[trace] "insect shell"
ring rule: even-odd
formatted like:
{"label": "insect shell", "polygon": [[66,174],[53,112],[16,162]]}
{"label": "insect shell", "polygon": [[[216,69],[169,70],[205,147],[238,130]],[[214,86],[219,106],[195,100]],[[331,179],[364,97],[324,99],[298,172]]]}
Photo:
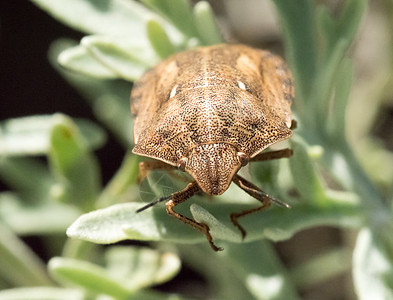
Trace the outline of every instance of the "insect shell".
{"label": "insect shell", "polygon": [[[291,125],[292,121],[291,108],[294,92],[292,76],[283,60],[270,52],[241,45],[220,44],[213,46],[203,47],[175,54],[148,71],[135,83],[131,96],[131,110],[135,118],[134,130],[135,144],[133,153],[155,159],[155,163],[141,163],[144,175],[150,169],[167,169],[178,168],[190,174],[195,179],[182,190],[157,201],[166,201],[166,211],[171,215],[203,232],[214,250],[222,250],[214,245],[207,225],[183,216],[172,210],[175,206],[201,191],[210,195],[220,195],[227,190],[232,181],[262,203],[261,209],[269,205],[272,198],[265,194],[255,186],[237,174],[240,168],[253,160],[264,160],[289,156],[293,153],[287,148],[272,157],[261,152],[273,144],[289,138],[292,134]],[[237,218],[260,209],[231,214],[231,219],[245,237],[246,231],[237,223]],[[156,203],[151,203],[138,211],[141,211]]]}

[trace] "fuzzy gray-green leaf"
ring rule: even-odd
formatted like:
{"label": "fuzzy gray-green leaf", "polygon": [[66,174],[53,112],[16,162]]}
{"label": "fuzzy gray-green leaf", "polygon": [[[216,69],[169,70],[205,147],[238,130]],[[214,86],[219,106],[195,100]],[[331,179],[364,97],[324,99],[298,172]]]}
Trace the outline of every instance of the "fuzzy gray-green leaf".
{"label": "fuzzy gray-green leaf", "polygon": [[223,38],[218,27],[214,17],[214,14],[210,5],[207,1],[201,1],[196,3],[193,11],[196,25],[197,31],[201,40],[204,45],[209,45],[218,44],[224,42]]}
{"label": "fuzzy gray-green leaf", "polygon": [[385,242],[378,238],[378,234],[373,233],[369,229],[365,228],[360,231],[357,240],[353,258],[353,274],[356,292],[360,300],[377,299],[393,299],[393,283],[392,278],[393,274],[393,270],[391,262],[391,252],[386,252],[382,245]]}
{"label": "fuzzy gray-green leaf", "polygon": [[163,283],[174,277],[180,270],[181,263],[179,257],[172,253],[168,252],[160,252],[148,248],[138,247],[116,246],[110,248],[106,251],[107,271],[114,277],[118,278],[119,283],[120,282],[129,289],[134,290],[145,288],[154,285]]}
{"label": "fuzzy gray-green leaf", "polygon": [[160,58],[164,59],[171,55],[175,53],[175,48],[165,30],[159,22],[154,19],[152,19],[147,22],[146,27],[147,35],[152,46],[155,51]]}
{"label": "fuzzy gray-green leaf", "polygon": [[115,36],[133,36],[135,39],[144,40],[145,37],[143,29],[146,16],[149,15],[149,11],[137,2],[132,0],[117,0],[99,1],[65,0],[32,0],[32,2],[60,21],[72,28],[91,34],[101,34]]}
{"label": "fuzzy gray-green leaf", "polygon": [[[34,155],[39,155],[46,154],[49,150],[50,145],[49,140],[50,131],[54,123],[58,121],[58,114],[52,115],[39,115],[5,120],[0,123],[0,155],[9,156]],[[75,120],[75,122],[83,137],[84,137],[89,148],[95,149],[103,145],[106,139],[106,134],[99,126],[89,121],[80,119],[82,120]]]}
{"label": "fuzzy gray-green leaf", "polygon": [[58,176],[59,184],[63,185],[65,191],[62,201],[71,202],[84,210],[88,210],[92,208],[94,202],[98,196],[101,182],[99,168],[96,159],[87,147],[85,139],[81,135],[78,129],[72,121],[72,120],[64,116],[59,115],[56,123],[52,128],[50,138],[50,146],[49,159],[54,172]]}
{"label": "fuzzy gray-green leaf", "polygon": [[68,288],[52,287],[30,287],[32,288],[24,287],[9,289],[0,291],[0,300],[71,300],[85,300],[85,293],[81,290]]}
{"label": "fuzzy gray-green leaf", "polygon": [[62,283],[75,285],[86,289],[95,294],[106,294],[114,297],[117,299],[126,299],[131,295],[131,291],[116,280],[116,278],[110,275],[108,271],[101,267],[92,263],[85,261],[68,258],[54,257],[49,261],[48,268],[53,277],[58,281]]}
{"label": "fuzzy gray-green leaf", "polygon": [[107,79],[113,79],[118,77],[117,73],[97,60],[88,50],[84,45],[78,45],[73,47],[66,49],[58,56],[58,61],[60,65],[69,70],[82,74],[96,78]]}

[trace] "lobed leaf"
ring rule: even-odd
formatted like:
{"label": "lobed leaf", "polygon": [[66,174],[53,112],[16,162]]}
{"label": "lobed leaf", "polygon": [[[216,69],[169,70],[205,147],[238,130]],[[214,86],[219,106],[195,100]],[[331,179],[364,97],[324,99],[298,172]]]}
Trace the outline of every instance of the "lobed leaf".
{"label": "lobed leaf", "polygon": [[[111,243],[128,239],[138,240],[165,241],[173,241],[181,243],[193,243],[202,241],[205,237],[192,228],[167,215],[163,207],[155,207],[136,214],[136,210],[143,205],[136,203],[125,203],[115,205],[88,213],[81,216],[68,228],[67,233],[69,237],[76,238],[97,243]],[[357,204],[340,200],[335,201],[331,198],[321,205],[297,205],[291,209],[287,209],[275,207],[263,212],[250,215],[240,219],[240,223],[247,231],[246,241],[253,241],[266,238],[276,241],[288,239],[298,231],[315,226],[328,225],[350,227],[358,227],[361,223],[359,216],[359,208]],[[249,204],[211,203],[203,203],[204,208],[196,204],[191,205],[191,212],[197,220],[206,222],[211,228],[213,238],[234,242],[242,242],[240,234],[230,221],[229,214],[258,206]],[[183,206],[183,211],[180,207],[177,211],[187,214]]]}

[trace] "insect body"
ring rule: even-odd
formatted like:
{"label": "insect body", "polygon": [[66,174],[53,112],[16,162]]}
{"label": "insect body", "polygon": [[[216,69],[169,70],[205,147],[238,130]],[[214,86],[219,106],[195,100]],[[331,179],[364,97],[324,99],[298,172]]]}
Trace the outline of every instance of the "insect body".
{"label": "insect body", "polygon": [[[136,142],[132,153],[156,159],[157,161],[141,163],[141,171],[146,172],[151,169],[169,169],[178,168],[190,174],[195,179],[182,190],[157,201],[166,201],[166,211],[171,215],[203,232],[214,250],[222,250],[214,245],[207,225],[186,217],[174,211],[175,206],[202,191],[211,195],[220,195],[227,190],[232,181],[249,194],[261,202],[263,206],[231,215],[232,222],[241,232],[244,238],[246,233],[237,220],[241,216],[260,210],[270,205],[271,200],[276,201],[264,193],[260,189],[236,173],[250,161],[258,161],[284,157],[289,157],[293,152],[289,149],[260,153],[274,143],[287,139],[292,135],[291,125],[292,119],[290,107],[294,96],[294,90],[292,76],[283,60],[267,51],[259,50],[242,45],[234,45],[220,44],[179,53],[165,60],[147,72],[135,83],[131,96],[131,110],[135,118],[134,133]],[[139,212],[155,204],[151,203],[140,209]]]}

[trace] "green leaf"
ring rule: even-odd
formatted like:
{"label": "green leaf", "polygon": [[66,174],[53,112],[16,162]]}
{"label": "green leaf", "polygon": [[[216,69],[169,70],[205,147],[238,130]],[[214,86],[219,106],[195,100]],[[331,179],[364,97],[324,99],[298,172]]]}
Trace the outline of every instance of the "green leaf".
{"label": "green leaf", "polygon": [[262,187],[264,192],[277,196],[275,193],[282,192],[279,190],[284,188],[283,187],[279,187],[278,182],[278,178],[279,168],[280,162],[276,160],[270,160],[272,161],[257,162],[253,162],[249,167],[251,176],[256,184],[259,182]]}
{"label": "green leaf", "polygon": [[191,8],[190,4],[188,0],[141,0],[145,5],[158,12],[162,16],[169,22],[170,22],[180,31],[187,37],[191,37],[196,36],[196,29],[193,21],[193,17]]}
{"label": "green leaf", "polygon": [[180,223],[166,214],[165,209],[151,209],[137,214],[135,211],[143,205],[140,203],[125,203],[111,206],[107,208],[97,210],[80,216],[67,230],[67,235],[72,238],[76,238],[97,243],[102,243],[106,244],[128,239],[143,240],[153,240],[170,239],[180,241],[186,241],[192,239],[198,238],[198,233],[191,228]]}
{"label": "green leaf", "polygon": [[146,29],[147,35],[151,44],[151,45],[157,54],[161,59],[164,59],[171,55],[175,53],[175,48],[173,44],[167,34],[165,30],[162,26],[158,21],[154,19],[150,19],[146,25]]}
{"label": "green leaf", "polygon": [[142,44],[140,41],[135,41],[124,39],[117,39],[112,37],[100,36],[86,36],[81,41],[81,45],[85,46],[92,55],[100,62],[118,74],[120,78],[131,81],[135,81],[137,79],[150,67],[154,66],[159,60],[152,49],[147,45]]}
{"label": "green leaf", "polygon": [[112,277],[104,268],[89,262],[85,261],[68,258],[54,257],[49,261],[48,266],[51,275],[58,281],[64,284],[69,284],[83,288],[95,294],[106,294],[118,299],[127,299],[132,294],[131,290],[122,285],[117,279]]}
{"label": "green leaf", "polygon": [[59,178],[60,183],[64,188],[64,197],[62,200],[73,203],[77,206],[87,210],[92,208],[94,202],[97,198],[100,187],[100,174],[98,164],[95,158],[86,146],[86,142],[81,135],[74,123],[68,117],[58,115],[57,123],[52,128],[50,140],[50,146],[49,161],[54,171]]}
{"label": "green leaf", "polygon": [[[312,94],[310,100],[316,105],[312,109],[315,115],[315,127],[323,126],[326,122],[330,105],[330,101],[333,89],[336,83],[340,84],[339,79],[339,72],[342,71],[341,64],[346,52],[353,41],[366,6],[367,1],[362,0],[358,1],[350,0],[346,0],[337,20],[333,19],[330,13],[327,9],[323,7],[318,10],[316,16],[317,27],[321,30],[322,46],[320,49],[320,61],[317,74]],[[312,100],[313,99],[318,99],[318,101]]]}
{"label": "green leaf", "polygon": [[0,276],[13,285],[18,286],[50,285],[52,284],[45,271],[45,267],[41,260],[37,257],[35,253],[28,248],[16,235],[0,222]]}
{"label": "green leaf", "polygon": [[93,109],[93,111],[99,120],[107,126],[112,132],[114,136],[118,138],[123,145],[127,147],[131,144],[132,129],[133,127],[129,111],[129,100],[131,88],[131,84],[127,82],[110,80],[102,80],[67,71],[57,65],[57,58],[60,53],[74,44],[72,41],[61,39],[52,43],[49,52],[49,58],[51,63],[58,72],[75,88],[84,96]]}
{"label": "green leaf", "polygon": [[135,1],[129,0],[88,1],[84,0],[33,0],[31,1],[40,7],[55,18],[70,27],[91,34],[100,34],[114,36],[132,37],[136,40],[145,40],[144,29],[144,25],[146,18],[150,13],[147,9]]}
{"label": "green leaf", "polygon": [[345,125],[346,119],[347,105],[349,98],[350,92],[352,87],[353,75],[354,77],[352,62],[348,59],[344,59],[343,63],[340,66],[339,71],[337,77],[333,104],[332,105],[332,110],[326,124],[328,133],[332,141],[342,142],[346,138]]}
{"label": "green leaf", "polygon": [[[155,207],[136,214],[137,209],[141,208],[142,204],[138,203],[124,203],[91,212],[81,216],[67,229],[67,235],[72,238],[76,238],[97,243],[112,243],[128,239],[138,240],[167,241],[173,241],[183,243],[193,243],[202,241],[206,238],[196,230],[167,215],[163,207]],[[299,205],[289,209],[275,207],[260,213],[252,214],[239,220],[241,224],[247,231],[246,241],[253,241],[266,238],[276,241],[288,239],[298,231],[315,226],[326,225],[357,227],[362,223],[359,216],[360,209],[357,203],[339,199],[329,198],[321,206],[311,205]],[[231,213],[257,207],[257,204],[204,203],[199,206],[195,204],[191,207],[191,211],[196,219],[205,221],[211,227],[212,237],[234,242],[241,242],[240,234],[230,221],[229,217]],[[187,209],[178,207],[177,211],[187,215]],[[189,200],[190,206],[193,201]]]}
{"label": "green leaf", "polygon": [[0,300],[71,300],[86,300],[85,296],[83,292],[79,290],[67,288],[47,287],[37,287],[33,288],[19,288],[4,290],[0,291]]}
{"label": "green leaf", "polygon": [[158,12],[160,15],[167,16],[169,15],[169,13],[167,5],[168,1],[158,0],[141,0],[141,4],[142,3],[147,7],[152,10]]}
{"label": "green leaf", "polygon": [[[54,123],[58,122],[59,114],[55,114],[53,115],[43,115],[24,117],[5,120],[0,123],[0,155],[10,156],[33,155],[39,155],[46,154],[49,149],[49,139],[50,131]],[[88,148],[96,149],[102,146],[106,139],[106,134],[100,127],[89,121],[81,119],[75,121],[77,126],[86,140]]]}
{"label": "green leaf", "polygon": [[237,277],[243,282],[255,299],[274,299],[278,300],[283,299],[299,299],[299,296],[285,271],[284,267],[270,242],[263,240],[260,241],[252,242],[245,245],[240,245],[232,244],[227,246],[221,255],[224,263],[228,266],[235,272]]}
{"label": "green leaf", "polygon": [[116,203],[129,202],[133,200],[133,197],[136,201],[138,197],[135,197],[137,187],[136,185],[139,169],[139,157],[135,155],[131,155],[127,153],[120,167],[110,181],[105,187],[101,194],[99,199],[96,204],[96,207],[99,208],[107,207]]}
{"label": "green leaf", "polygon": [[58,203],[45,203],[28,205],[14,195],[7,193],[0,193],[0,219],[14,232],[19,235],[39,235],[46,234],[63,233],[70,224],[77,218],[80,213],[78,210],[70,206]]}
{"label": "green leaf", "polygon": [[203,44],[208,45],[218,44],[224,41],[219,29],[215,20],[214,14],[210,5],[207,1],[201,1],[196,3],[193,11],[194,15],[195,22],[198,34]]}
{"label": "green leaf", "polygon": [[[8,187],[18,192],[21,198],[23,198],[26,203],[41,203],[48,199],[49,191],[53,183],[53,178],[43,163],[36,159],[21,157],[0,157],[0,176],[4,183],[8,184]],[[35,177],[31,175],[35,173]]]}
{"label": "green leaf", "polygon": [[291,146],[294,152],[293,156],[290,158],[289,162],[290,168],[294,182],[295,187],[299,193],[303,201],[320,201],[324,199],[324,193],[325,187],[321,177],[316,171],[314,164],[311,160],[304,143],[293,138],[291,141]]}
{"label": "green leaf", "polygon": [[286,51],[290,66],[295,78],[296,89],[296,100],[299,108],[298,112],[301,113],[305,108],[307,104],[307,100],[314,100],[307,98],[309,97],[316,73],[317,53],[317,48],[315,38],[315,32],[314,17],[313,13],[314,7],[313,1],[307,0],[299,0],[295,1],[289,0],[273,0],[277,10],[283,30],[285,40]]}
{"label": "green leaf", "polygon": [[343,38],[339,40],[332,46],[328,56],[322,64],[319,71],[314,80],[314,84],[311,96],[312,99],[318,99],[318,101],[310,102],[310,111],[313,115],[315,127],[314,130],[320,131],[324,132],[328,114],[330,101],[333,89],[338,76],[338,71],[344,57],[345,53],[351,42],[347,39]]}
{"label": "green leaf", "polygon": [[134,81],[140,77],[147,69],[158,62],[158,58],[148,45],[144,45],[140,42],[106,36],[87,36],[82,39],[80,45],[63,50],[59,55],[58,60],[61,65],[66,68],[88,76],[104,79],[108,79],[121,78],[130,81]]}
{"label": "green leaf", "polygon": [[67,49],[60,53],[58,57],[58,61],[60,65],[72,71],[88,76],[96,78],[105,79],[114,79],[118,77],[118,74],[113,70],[99,62],[88,50],[85,46],[81,45],[77,45]]}
{"label": "green leaf", "polygon": [[321,284],[329,279],[349,271],[352,268],[351,259],[352,254],[350,249],[342,248],[340,249],[336,249],[328,250],[309,259],[305,262],[303,262],[296,266],[291,270],[291,277],[296,285],[296,286],[305,288],[311,285]]}
{"label": "green leaf", "polygon": [[368,228],[364,228],[360,232],[357,240],[353,257],[353,274],[356,292],[360,300],[377,299],[393,299],[393,280],[392,253],[387,253],[382,246],[383,241],[378,239],[376,235]]}
{"label": "green leaf", "polygon": [[106,252],[106,257],[108,272],[126,287],[132,290],[136,290],[163,283],[171,279],[180,271],[181,263],[179,258],[175,255],[169,252],[163,253],[147,248],[142,248],[119,246],[121,247],[111,247]]}

